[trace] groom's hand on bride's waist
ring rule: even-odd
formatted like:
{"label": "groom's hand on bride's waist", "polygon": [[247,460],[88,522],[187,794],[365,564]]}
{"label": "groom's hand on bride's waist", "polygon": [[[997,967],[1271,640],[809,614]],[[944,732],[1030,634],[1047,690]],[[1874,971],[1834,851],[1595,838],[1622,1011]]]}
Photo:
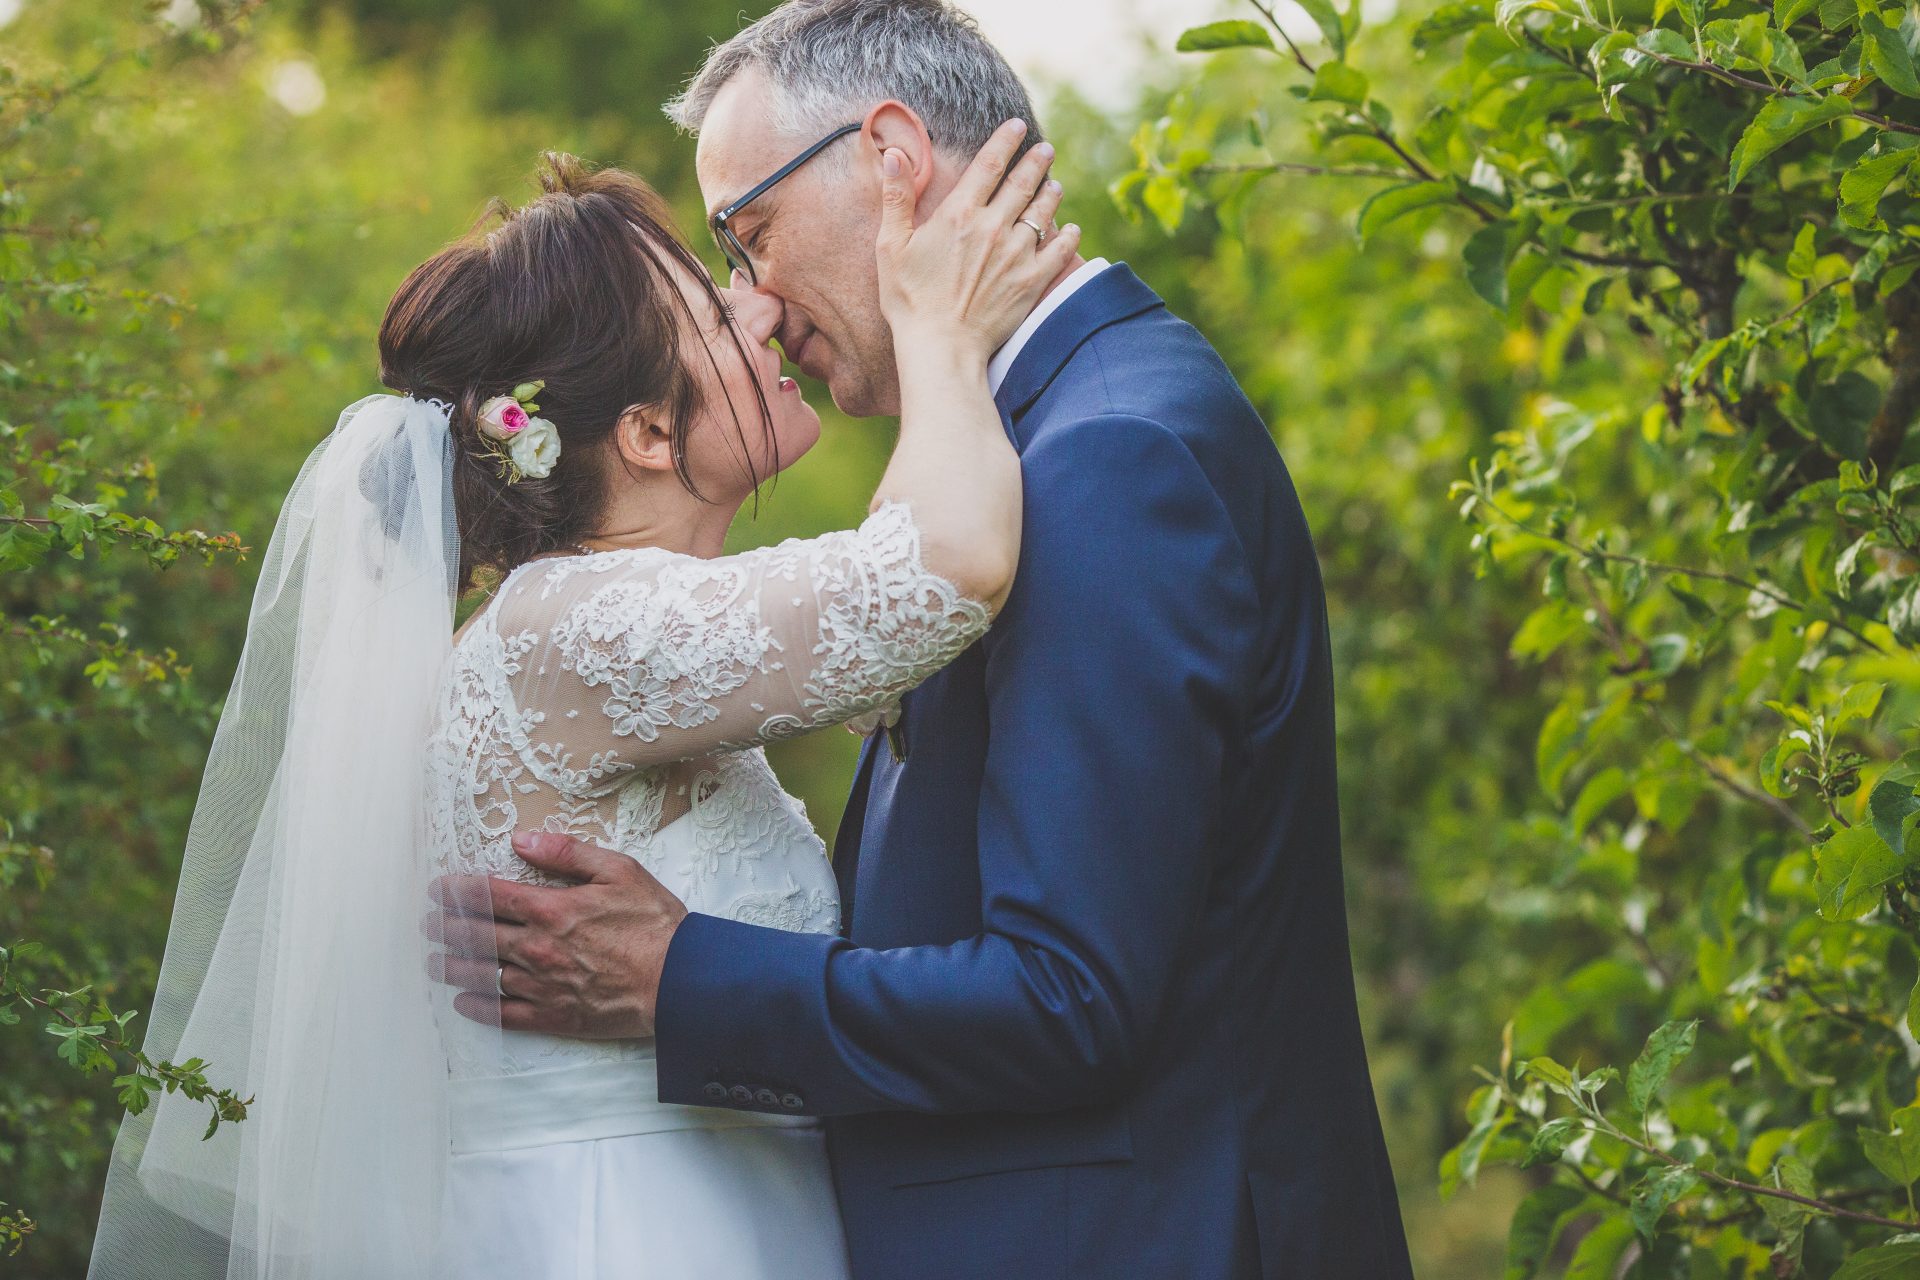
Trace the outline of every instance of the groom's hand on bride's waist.
{"label": "groom's hand on bride's waist", "polygon": [[422,919],[422,933],[446,949],[428,957],[429,977],[461,988],[453,1007],[464,1016],[510,1029],[586,1038],[651,1037],[662,965],[673,933],[687,913],[685,905],[633,858],[555,833],[519,832],[513,838],[516,853],[539,870],[580,882],[562,886],[540,886],[491,877],[451,875],[436,877],[429,889],[436,907]]}

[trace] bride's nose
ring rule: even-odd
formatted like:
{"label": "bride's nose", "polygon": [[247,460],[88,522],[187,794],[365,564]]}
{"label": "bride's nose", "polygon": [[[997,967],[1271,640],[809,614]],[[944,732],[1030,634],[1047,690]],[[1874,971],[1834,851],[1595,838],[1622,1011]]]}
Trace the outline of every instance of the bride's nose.
{"label": "bride's nose", "polygon": [[777,298],[750,288],[737,287],[747,283],[735,271],[732,286],[720,289],[721,296],[730,305],[743,333],[755,344],[764,344],[770,341],[779,328],[783,318],[783,306]]}

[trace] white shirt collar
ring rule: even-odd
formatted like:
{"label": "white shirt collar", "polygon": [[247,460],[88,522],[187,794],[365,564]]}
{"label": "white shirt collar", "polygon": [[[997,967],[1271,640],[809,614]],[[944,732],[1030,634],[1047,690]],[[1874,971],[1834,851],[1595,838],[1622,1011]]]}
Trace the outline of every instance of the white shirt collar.
{"label": "white shirt collar", "polygon": [[1109,266],[1109,260],[1101,257],[1086,262],[1046,295],[1006,342],[991,357],[987,370],[990,389],[996,395],[1020,352],[1047,318],[1076,292]]}

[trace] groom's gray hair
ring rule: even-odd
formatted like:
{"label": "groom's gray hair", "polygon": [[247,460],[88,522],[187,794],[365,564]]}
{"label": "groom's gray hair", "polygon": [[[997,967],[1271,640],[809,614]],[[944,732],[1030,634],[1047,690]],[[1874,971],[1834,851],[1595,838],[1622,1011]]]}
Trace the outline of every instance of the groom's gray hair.
{"label": "groom's gray hair", "polygon": [[861,119],[874,104],[894,98],[917,112],[939,148],[970,159],[1002,122],[1019,116],[1029,125],[1021,150],[1042,140],[1027,90],[997,49],[983,36],[973,18],[943,0],[789,0],[711,50],[701,68],[664,110],[681,129],[697,135],[718,91],[742,71],[758,67],[768,76],[774,99],[774,127],[783,134],[807,140]]}

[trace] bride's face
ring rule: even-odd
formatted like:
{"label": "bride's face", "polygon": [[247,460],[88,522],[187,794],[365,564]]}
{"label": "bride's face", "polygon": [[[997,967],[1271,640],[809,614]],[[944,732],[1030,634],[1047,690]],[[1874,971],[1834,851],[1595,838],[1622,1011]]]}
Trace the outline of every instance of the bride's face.
{"label": "bride's face", "polygon": [[[821,425],[816,411],[807,404],[794,380],[781,376],[781,355],[770,345],[782,320],[779,300],[750,290],[718,289],[728,314],[715,308],[705,289],[682,266],[670,267],[696,324],[685,349],[700,391],[700,403],[686,437],[687,464],[699,493],[716,502],[743,501],[751,492],[755,474],[762,482],[803,456],[819,440]],[[771,422],[763,426],[760,409],[762,396]]]}

